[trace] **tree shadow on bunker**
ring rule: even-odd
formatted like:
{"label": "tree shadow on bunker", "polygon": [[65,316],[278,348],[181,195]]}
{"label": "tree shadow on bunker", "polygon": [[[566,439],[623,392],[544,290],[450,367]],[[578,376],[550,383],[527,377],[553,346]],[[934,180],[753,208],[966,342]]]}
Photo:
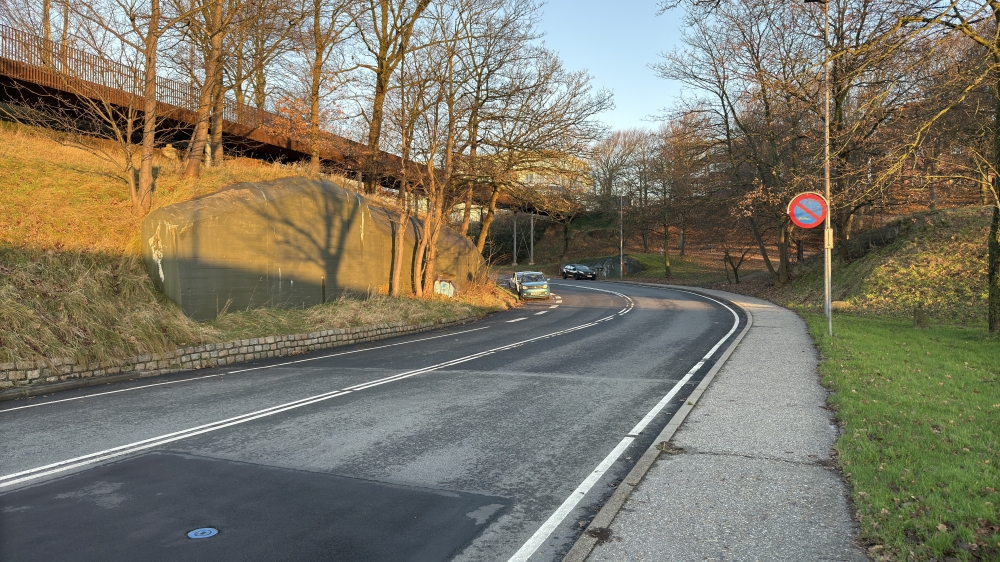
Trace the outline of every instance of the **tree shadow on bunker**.
{"label": "tree shadow on bunker", "polygon": [[[199,320],[213,319],[223,310],[242,310],[264,306],[283,307],[308,307],[350,292],[368,294],[387,285],[391,274],[394,236],[398,215],[384,208],[369,205],[363,197],[331,182],[292,177],[266,182],[237,184],[216,193],[153,211],[143,222],[142,242],[145,264],[157,287],[181,307],[185,314]],[[439,241],[438,270],[461,285],[483,262],[469,240],[448,230]],[[402,266],[412,272],[420,236],[420,220],[409,217]]]}

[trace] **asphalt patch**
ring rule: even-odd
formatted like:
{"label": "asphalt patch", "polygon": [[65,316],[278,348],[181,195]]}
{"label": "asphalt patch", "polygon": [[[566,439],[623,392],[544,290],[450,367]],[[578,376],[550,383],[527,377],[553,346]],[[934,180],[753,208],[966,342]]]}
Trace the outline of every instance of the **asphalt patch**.
{"label": "asphalt patch", "polygon": [[[381,483],[325,474],[168,452],[153,452],[44,483],[0,495],[0,560],[7,561],[202,561],[296,561],[300,560],[359,561],[439,561],[449,559],[510,505],[506,498]],[[218,530],[216,535],[191,539],[187,533],[206,528]]]}

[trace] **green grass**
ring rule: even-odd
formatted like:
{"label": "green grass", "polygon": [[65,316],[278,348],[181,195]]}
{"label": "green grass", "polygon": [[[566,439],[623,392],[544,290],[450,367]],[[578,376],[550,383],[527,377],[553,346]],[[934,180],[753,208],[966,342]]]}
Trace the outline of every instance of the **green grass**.
{"label": "green grass", "polygon": [[880,560],[932,560],[950,557],[960,560],[1000,560],[1000,469],[1000,434],[996,427],[1000,417],[1000,339],[988,336],[984,330],[950,326],[914,329],[910,320],[842,315],[834,316],[834,338],[827,337],[825,316],[802,313],[824,358],[820,368],[823,383],[833,391],[830,401],[844,430],[836,445],[839,462],[851,486],[864,541],[871,545],[869,553]]}

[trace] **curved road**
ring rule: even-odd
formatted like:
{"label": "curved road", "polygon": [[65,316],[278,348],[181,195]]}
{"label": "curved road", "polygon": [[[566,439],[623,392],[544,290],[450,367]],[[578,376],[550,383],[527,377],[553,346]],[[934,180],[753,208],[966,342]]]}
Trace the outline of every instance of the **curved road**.
{"label": "curved road", "polygon": [[747,320],[734,306],[684,291],[581,281],[552,282],[554,297],[462,326],[294,357],[79,390],[0,404],[0,560],[458,560],[558,560]]}

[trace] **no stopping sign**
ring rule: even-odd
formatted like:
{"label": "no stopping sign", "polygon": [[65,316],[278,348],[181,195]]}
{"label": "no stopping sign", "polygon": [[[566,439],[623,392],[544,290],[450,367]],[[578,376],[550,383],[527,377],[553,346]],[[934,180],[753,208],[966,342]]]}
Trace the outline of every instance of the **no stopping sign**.
{"label": "no stopping sign", "polygon": [[806,192],[798,195],[792,199],[788,206],[788,213],[793,223],[800,228],[813,228],[823,223],[826,218],[828,210],[828,206],[825,199],[821,194],[813,192]]}

